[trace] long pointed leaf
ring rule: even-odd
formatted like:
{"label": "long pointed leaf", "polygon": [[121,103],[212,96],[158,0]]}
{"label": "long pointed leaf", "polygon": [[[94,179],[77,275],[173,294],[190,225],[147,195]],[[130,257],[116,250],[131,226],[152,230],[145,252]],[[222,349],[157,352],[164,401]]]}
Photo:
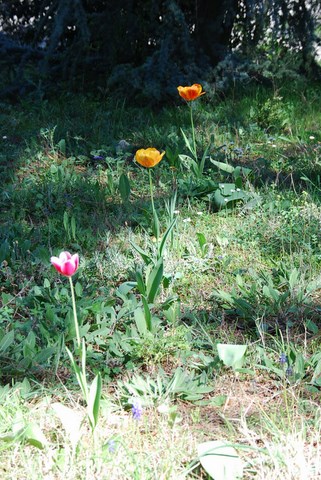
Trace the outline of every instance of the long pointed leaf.
{"label": "long pointed leaf", "polygon": [[152,259],[149,254],[140,247],[134,242],[130,240],[130,243],[132,246],[136,251],[142,258],[146,265],[149,265],[151,262],[152,264]]}
{"label": "long pointed leaf", "polygon": [[152,329],[152,317],[147,301],[145,297],[142,297],[142,300],[144,309],[146,325],[147,328],[151,333]]}
{"label": "long pointed leaf", "polygon": [[148,278],[147,283],[147,299],[148,303],[153,303],[156,296],[158,292],[159,287],[162,281],[163,275],[163,260],[161,257],[153,268]]}
{"label": "long pointed leaf", "polygon": [[190,143],[190,142],[187,137],[182,128],[181,131],[181,132],[183,136],[184,140],[185,143],[187,147],[194,157],[195,157],[195,152],[193,148]]}
{"label": "long pointed leaf", "polygon": [[102,382],[100,373],[98,373],[91,385],[89,393],[87,410],[88,412],[88,416],[93,430],[95,428],[98,422],[99,414],[100,403],[102,390]]}
{"label": "long pointed leaf", "polygon": [[171,223],[164,234],[159,247],[158,252],[158,258],[160,258],[164,255],[163,254],[166,244],[167,240],[174,227],[176,223],[177,219],[175,217]]}

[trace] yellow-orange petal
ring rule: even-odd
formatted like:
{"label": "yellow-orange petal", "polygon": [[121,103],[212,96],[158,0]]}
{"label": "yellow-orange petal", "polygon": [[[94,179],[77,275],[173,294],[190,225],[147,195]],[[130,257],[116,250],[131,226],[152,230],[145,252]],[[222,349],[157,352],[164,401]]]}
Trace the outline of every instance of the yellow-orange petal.
{"label": "yellow-orange petal", "polygon": [[135,157],[137,162],[141,165],[147,168],[151,168],[158,164],[162,159],[165,154],[165,151],[161,153],[157,149],[153,148],[148,148],[146,149],[141,149],[137,151]]}
{"label": "yellow-orange petal", "polygon": [[199,84],[192,84],[194,85],[184,87],[180,86],[177,87],[178,92],[181,97],[185,100],[188,101],[192,101],[205,94],[205,92],[202,92],[202,86]]}

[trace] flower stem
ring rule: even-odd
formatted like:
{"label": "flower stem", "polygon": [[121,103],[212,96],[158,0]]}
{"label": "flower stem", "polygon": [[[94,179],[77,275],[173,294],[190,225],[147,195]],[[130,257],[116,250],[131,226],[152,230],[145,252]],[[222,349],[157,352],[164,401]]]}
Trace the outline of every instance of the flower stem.
{"label": "flower stem", "polygon": [[151,199],[153,214],[154,214],[155,209],[153,195],[153,189],[152,178],[151,169],[148,170],[149,176],[149,183],[150,189]]}
{"label": "flower stem", "polygon": [[191,124],[192,134],[193,146],[195,159],[197,162],[197,154],[196,145],[195,132],[193,118],[192,104],[190,101],[189,105],[190,111]]}
{"label": "flower stem", "polygon": [[152,209],[153,218],[152,225],[152,231],[158,242],[160,234],[159,222],[156,210],[155,209],[153,194],[153,189],[152,178],[151,169],[149,169],[149,180],[150,190]]}
{"label": "flower stem", "polygon": [[72,301],[73,308],[74,320],[76,335],[78,349],[79,348],[81,347],[81,340],[79,330],[79,326],[77,317],[76,304],[75,299],[74,288],[72,278],[70,275],[69,280],[71,289]]}

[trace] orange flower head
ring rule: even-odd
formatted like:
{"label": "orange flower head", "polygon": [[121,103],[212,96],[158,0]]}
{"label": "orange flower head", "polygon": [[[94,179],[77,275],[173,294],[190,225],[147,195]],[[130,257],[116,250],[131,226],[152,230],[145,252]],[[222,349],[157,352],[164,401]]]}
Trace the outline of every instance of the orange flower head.
{"label": "orange flower head", "polygon": [[153,148],[148,148],[146,149],[141,149],[137,151],[135,157],[137,162],[144,167],[149,168],[153,167],[159,163],[162,159],[165,154],[165,151],[161,153],[157,149]]}
{"label": "orange flower head", "polygon": [[187,87],[178,86],[177,89],[179,94],[184,100],[188,101],[192,101],[205,94],[205,92],[202,92],[202,86],[199,84],[194,84],[191,86],[185,86]]}

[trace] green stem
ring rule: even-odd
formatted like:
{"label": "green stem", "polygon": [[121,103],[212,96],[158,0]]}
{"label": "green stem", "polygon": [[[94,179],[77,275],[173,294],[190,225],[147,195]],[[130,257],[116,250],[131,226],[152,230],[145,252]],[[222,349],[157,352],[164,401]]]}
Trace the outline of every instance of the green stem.
{"label": "green stem", "polygon": [[194,153],[195,160],[197,161],[197,154],[196,145],[195,132],[193,118],[192,104],[190,101],[189,105],[190,111],[191,122],[192,134],[193,145]]}
{"label": "green stem", "polygon": [[152,209],[153,218],[152,225],[152,231],[157,241],[158,242],[160,234],[159,227],[159,223],[157,213],[155,209],[153,194],[153,189],[152,178],[151,169],[149,169],[149,180],[150,190]]}
{"label": "green stem", "polygon": [[71,290],[72,299],[73,311],[74,316],[74,320],[76,335],[77,343],[79,349],[81,346],[81,340],[79,330],[79,326],[77,317],[76,304],[75,299],[74,288],[73,283],[71,275],[69,278]]}
{"label": "green stem", "polygon": [[153,190],[152,177],[151,170],[150,167],[148,171],[149,175],[149,181],[150,191],[151,199],[153,214],[154,216],[155,209],[153,195]]}

